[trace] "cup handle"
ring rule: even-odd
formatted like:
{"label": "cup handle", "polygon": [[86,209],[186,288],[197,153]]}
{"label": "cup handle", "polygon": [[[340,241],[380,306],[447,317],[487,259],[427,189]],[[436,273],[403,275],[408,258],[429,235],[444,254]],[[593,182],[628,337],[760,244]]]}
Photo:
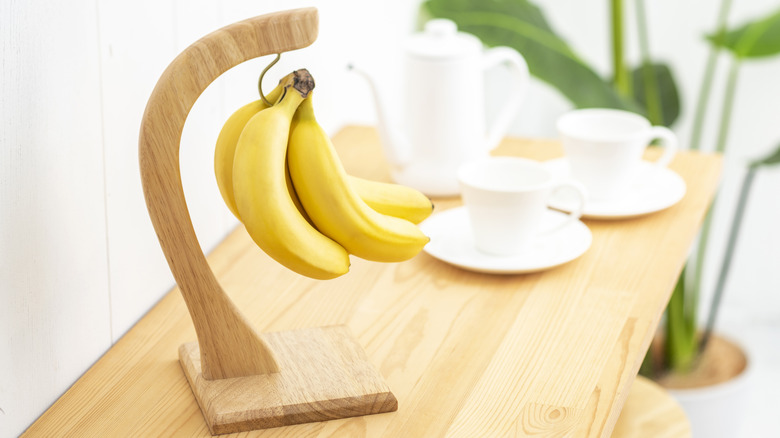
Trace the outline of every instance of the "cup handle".
{"label": "cup handle", "polygon": [[660,158],[656,160],[654,164],[659,167],[667,167],[676,153],[678,148],[678,140],[676,134],[666,127],[660,126],[652,126],[648,134],[648,144],[656,139],[662,140],[662,144],[664,149],[663,153]]}
{"label": "cup handle", "polygon": [[488,151],[494,149],[500,142],[509,128],[509,126],[520,109],[521,99],[528,87],[530,79],[528,67],[524,58],[514,49],[507,47],[496,47],[486,51],[484,55],[483,70],[487,70],[499,64],[507,63],[514,77],[515,81],[510,87],[511,91],[507,99],[487,132],[486,145]]}
{"label": "cup handle", "polygon": [[575,208],[568,214],[566,219],[549,229],[543,231],[539,234],[546,235],[555,232],[567,226],[573,222],[579,220],[582,215],[584,207],[587,201],[587,190],[579,181],[570,180],[561,182],[554,186],[551,193],[563,188],[571,188],[577,193],[579,200],[577,207]]}

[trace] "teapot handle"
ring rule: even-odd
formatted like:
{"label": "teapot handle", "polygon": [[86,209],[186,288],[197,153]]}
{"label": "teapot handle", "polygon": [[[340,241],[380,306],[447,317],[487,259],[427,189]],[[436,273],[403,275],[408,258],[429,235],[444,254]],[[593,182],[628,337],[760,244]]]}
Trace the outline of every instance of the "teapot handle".
{"label": "teapot handle", "polygon": [[508,47],[496,47],[486,51],[483,60],[483,70],[487,70],[499,64],[507,63],[514,78],[509,88],[507,99],[487,132],[486,142],[487,150],[492,150],[500,143],[520,108],[521,100],[528,86],[530,78],[526,60],[515,50]]}

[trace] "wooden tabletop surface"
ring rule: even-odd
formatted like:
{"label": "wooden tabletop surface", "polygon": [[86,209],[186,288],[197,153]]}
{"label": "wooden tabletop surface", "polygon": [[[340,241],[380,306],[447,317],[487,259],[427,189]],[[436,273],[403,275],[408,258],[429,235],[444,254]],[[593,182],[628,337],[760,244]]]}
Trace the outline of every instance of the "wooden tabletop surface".
{"label": "wooden tabletop surface", "polygon": [[[318,281],[301,277],[276,264],[256,247],[241,226],[208,257],[211,266],[227,293],[260,332],[343,324],[349,327],[400,402],[397,412],[243,433],[239,436],[298,437],[470,437],[541,436],[609,437],[614,427],[701,222],[717,187],[722,162],[719,156],[680,151],[670,166],[685,179],[688,191],[680,203],[664,211],[637,218],[618,221],[585,221],[593,234],[593,246],[580,258],[550,271],[521,275],[488,275],[461,270],[423,254],[401,264],[370,263],[353,257],[351,273],[333,281]],[[30,436],[210,436],[178,361],[178,345],[196,339],[191,321],[178,290],[172,290],[25,432]],[[375,179],[390,179],[374,128],[346,127],[333,138],[349,173]],[[506,139],[495,153],[545,160],[562,155],[557,141]],[[458,199],[434,199],[438,211],[460,204]]]}

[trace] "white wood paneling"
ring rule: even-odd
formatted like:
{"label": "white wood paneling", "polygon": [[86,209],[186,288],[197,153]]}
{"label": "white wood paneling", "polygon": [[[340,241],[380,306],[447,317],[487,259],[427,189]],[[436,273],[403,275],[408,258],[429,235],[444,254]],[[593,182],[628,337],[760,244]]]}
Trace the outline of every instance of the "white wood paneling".
{"label": "white wood paneling", "polygon": [[0,410],[0,437],[11,437],[21,432],[111,345],[106,249],[103,156],[96,11],[94,1],[49,2],[48,1],[0,2],[0,62],[2,66],[0,109]]}
{"label": "white wood paneling", "polygon": [[98,2],[101,54],[106,174],[106,190],[112,317],[112,333],[114,342],[142,316],[174,283],[148,216],[141,186],[138,161],[138,132],[146,102],[159,76],[175,54],[174,3],[151,1],[125,2],[103,1]]}
{"label": "white wood paneling", "polygon": [[[184,189],[194,228],[204,251],[209,252],[239,223],[229,211],[222,200],[214,175],[214,151],[216,139],[223,124],[227,117],[223,98],[226,82],[217,82],[210,85],[199,98],[189,114],[183,131],[180,155],[181,170]],[[205,0],[176,0],[176,51],[180,52],[199,38],[229,23],[223,23],[221,16],[222,3]]]}

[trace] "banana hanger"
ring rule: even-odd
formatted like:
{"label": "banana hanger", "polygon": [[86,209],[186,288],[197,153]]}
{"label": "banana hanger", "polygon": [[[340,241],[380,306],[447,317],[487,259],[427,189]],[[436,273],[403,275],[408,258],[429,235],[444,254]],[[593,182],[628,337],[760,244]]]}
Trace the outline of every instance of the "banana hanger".
{"label": "banana hanger", "polygon": [[160,244],[188,308],[197,336],[197,343],[183,344],[179,350],[180,362],[212,435],[393,411],[397,410],[397,401],[346,327],[338,326],[258,334],[225,293],[210,268],[195,234],[184,197],[179,166],[180,139],[187,115],[197,99],[210,83],[229,69],[247,60],[306,47],[316,39],[318,31],[318,13],[314,7],[267,14],[232,24],[209,34],[194,43],[175,58],[163,73],[149,99],[141,124],[139,144],[140,169],[147,207]]}

